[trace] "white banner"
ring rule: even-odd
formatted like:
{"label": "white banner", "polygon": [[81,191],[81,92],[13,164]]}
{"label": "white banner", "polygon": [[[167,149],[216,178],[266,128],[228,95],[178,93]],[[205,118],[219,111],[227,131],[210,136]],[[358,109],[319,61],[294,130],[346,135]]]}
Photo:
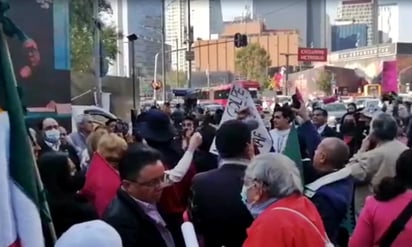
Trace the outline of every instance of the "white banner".
{"label": "white banner", "polygon": [[[249,119],[254,119],[259,123],[259,127],[252,132],[252,138],[254,143],[258,148],[260,153],[268,153],[270,150],[272,145],[272,141],[270,136],[259,113],[249,92],[249,91],[240,86],[235,84],[232,88],[228,97],[228,102],[221,120],[220,125],[226,121],[236,119],[239,111],[248,108],[250,113]],[[218,154],[216,148],[214,140],[210,148],[210,152],[214,154]]]}

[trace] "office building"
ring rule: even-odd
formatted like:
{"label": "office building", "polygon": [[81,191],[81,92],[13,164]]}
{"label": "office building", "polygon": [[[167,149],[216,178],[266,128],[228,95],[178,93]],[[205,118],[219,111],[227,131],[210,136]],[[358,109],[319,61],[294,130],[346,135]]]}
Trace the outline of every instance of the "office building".
{"label": "office building", "polygon": [[[185,53],[187,34],[186,26],[187,24],[187,12],[188,8],[187,4],[187,0],[167,0],[165,8],[166,14],[166,43],[171,46],[171,66],[173,70],[186,71],[187,69],[187,62],[185,59]],[[193,28],[193,37],[194,41],[199,40],[209,40],[213,35],[222,31],[223,29],[223,20],[220,0],[190,0],[191,18],[191,25]]]}
{"label": "office building", "polygon": [[[129,76],[129,48],[126,37],[122,37],[124,38],[117,40],[117,45],[119,52],[116,59],[109,65],[108,75],[125,77]],[[116,28],[116,32],[121,33],[127,35],[128,31],[128,0],[114,0],[110,2],[113,13],[111,17],[107,16],[107,21],[112,23],[111,24]]]}
{"label": "office building", "polygon": [[345,24],[343,25],[336,25],[332,26],[332,39],[331,43],[332,43],[331,51],[338,51],[348,49],[358,48],[362,47],[367,46],[368,36],[368,24]]}
{"label": "office building", "polygon": [[219,39],[215,40],[208,40],[196,41],[194,46],[195,56],[195,66],[198,71],[227,71],[235,73],[235,60],[237,48],[235,48],[233,40],[233,35],[238,32],[243,33],[247,29],[248,43],[257,43],[266,50],[269,55],[271,60],[271,65],[268,67],[278,67],[285,66],[289,61],[289,66],[298,66],[297,56],[290,56],[288,62],[285,55],[283,54],[297,54],[299,43],[299,35],[297,30],[275,30],[267,29],[263,23],[258,21],[251,21],[253,22],[242,23],[236,22],[226,24],[224,31],[219,35]]}
{"label": "office building", "polygon": [[301,46],[320,48],[328,48],[329,42],[327,39],[330,28],[328,17],[326,11],[326,0],[314,0],[290,1],[279,1],[257,0],[253,0],[252,6],[253,14],[253,19],[263,21],[268,29],[294,29],[298,30],[300,39],[299,42]]}
{"label": "office building", "polygon": [[[123,38],[118,40],[118,46],[119,52],[115,61],[109,67],[109,75],[115,76],[128,77],[131,70],[130,65],[131,57],[129,43],[126,36],[134,32],[138,38],[135,42],[135,65],[137,76],[141,79],[142,83],[149,83],[153,80],[154,72],[154,60],[156,53],[160,54],[158,58],[158,74],[161,74],[161,20],[161,16],[162,0],[142,1],[144,0],[115,0],[110,2],[113,11],[112,20],[117,32],[123,34]],[[166,57],[166,70],[169,66],[168,57]]]}
{"label": "office building", "polygon": [[412,10],[412,1],[405,1],[383,0],[379,0],[379,19],[378,23],[380,34],[380,38],[382,38],[382,42],[404,42],[408,43],[412,42],[412,33],[409,26]]}
{"label": "office building", "polygon": [[345,1],[341,1],[338,7],[337,14],[337,21],[349,21],[355,24],[366,24],[368,27],[368,45],[376,44],[379,42],[378,35],[378,4],[377,0],[347,0]]}

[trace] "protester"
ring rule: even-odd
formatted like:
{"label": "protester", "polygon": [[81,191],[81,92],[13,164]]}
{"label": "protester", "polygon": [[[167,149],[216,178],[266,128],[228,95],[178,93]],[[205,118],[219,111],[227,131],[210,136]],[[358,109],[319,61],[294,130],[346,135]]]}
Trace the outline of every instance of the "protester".
{"label": "protester", "polygon": [[81,167],[83,171],[87,171],[88,168],[90,164],[91,158],[91,156],[92,158],[95,151],[96,153],[98,146],[98,144],[102,136],[107,134],[109,133],[107,129],[108,128],[101,127],[100,128],[96,128],[95,131],[90,134],[87,139],[87,148],[83,151],[82,156]]}
{"label": "protester", "polygon": [[286,106],[287,107],[280,107],[275,109],[274,112],[273,117],[274,129],[270,131],[270,134],[272,138],[274,151],[278,153],[282,153],[286,147],[287,139],[289,135],[291,126],[290,126],[294,118],[293,112],[290,107]]}
{"label": "protester", "polygon": [[218,162],[217,155],[210,153],[210,148],[216,135],[216,131],[215,127],[208,125],[210,124],[205,124],[200,128],[199,132],[202,137],[202,143],[196,151],[193,158],[193,162],[195,166],[196,173],[204,172],[218,168]]}
{"label": "protester", "polygon": [[[309,174],[305,171],[305,182],[310,183],[305,186],[305,195],[308,196],[315,205],[321,217],[330,240],[335,244],[337,244],[339,230],[348,210],[351,205],[353,192],[354,182],[350,175],[350,169],[343,169],[349,158],[349,148],[343,141],[335,137],[324,138],[317,148],[313,161],[314,174]],[[305,170],[308,171],[308,165]]]}
{"label": "protester", "polygon": [[181,142],[181,144],[180,144],[183,150],[185,150],[187,147],[189,143],[191,137],[197,128],[197,122],[194,116],[188,115],[183,118],[183,119],[181,127],[182,127],[181,135],[179,139]]}
{"label": "protester", "polygon": [[118,172],[118,168],[119,162],[127,148],[127,144],[125,140],[113,133],[102,135],[98,144],[97,151],[93,156],[91,162],[90,167],[87,172],[85,184],[81,192],[81,194],[87,198],[91,202],[98,212],[99,216],[102,216],[107,207],[115,197],[120,184],[120,178]]}
{"label": "protester", "polygon": [[330,242],[324,228],[321,218],[312,202],[303,195],[303,189],[299,171],[293,161],[284,155],[277,153],[270,153],[256,156],[248,167],[245,174],[244,183],[241,195],[252,215],[256,218],[247,232],[247,238],[242,247],[304,247],[320,247]]}
{"label": "protester", "polygon": [[165,113],[168,117],[170,117],[172,113],[172,111],[171,107],[170,102],[166,102],[162,105],[161,110],[161,111]]}
{"label": "protester", "polygon": [[93,130],[94,126],[93,125],[92,117],[90,115],[86,114],[82,114],[75,116],[75,121],[77,129],[77,131],[71,133],[68,137],[73,146],[75,147],[78,155],[81,160],[81,155],[82,153],[87,147],[86,139]]}
{"label": "protester", "polygon": [[156,207],[156,203],[160,200],[162,193],[165,174],[165,169],[161,159],[161,153],[154,149],[142,144],[130,146],[119,165],[119,171],[122,182],[122,186],[119,190],[116,198],[105,213],[104,220],[114,227],[119,233],[122,239],[123,247],[149,246],[154,247],[169,247],[176,246],[171,233],[163,217]]}
{"label": "protester", "polygon": [[313,114],[312,121],[315,126],[316,127],[319,134],[322,138],[331,137],[339,137],[337,132],[327,125],[328,117],[328,112],[324,109],[320,108],[316,108],[313,110]]}
{"label": "protester", "polygon": [[176,108],[171,115],[171,118],[174,124],[175,128],[178,128],[180,124],[184,121],[185,115],[184,111],[181,106],[181,104],[176,104]]}
{"label": "protester", "polygon": [[340,127],[340,133],[345,143],[349,146],[350,152],[350,157],[351,157],[356,153],[357,153],[361,146],[363,140],[365,136],[363,134],[363,126],[361,126],[358,120],[356,115],[351,113],[349,113],[343,116]]}
{"label": "protester", "polygon": [[397,130],[398,128],[395,119],[390,115],[386,113],[382,113],[372,120],[370,134],[365,138],[359,151],[350,161],[348,165],[350,167],[352,176],[356,179],[357,183],[355,190],[355,212],[358,216],[363,205],[365,198],[373,193],[373,187],[380,183],[380,182],[384,176],[395,176],[395,167],[396,161],[402,152],[407,149],[406,145],[395,139],[397,135]]}
{"label": "protester", "polygon": [[[375,188],[375,196],[366,197],[365,205],[358,220],[355,230],[350,240],[349,247],[359,247],[388,246],[397,247],[410,246],[412,239],[412,221],[408,220],[411,218],[412,200],[412,168],[411,164],[412,156],[412,150],[408,149],[401,154],[396,162],[395,175],[392,177],[384,177]],[[399,215],[404,215],[401,219]]]}
{"label": "protester", "polygon": [[91,205],[76,193],[81,188],[82,184],[79,184],[75,176],[76,169],[65,152],[49,152],[44,154],[39,158],[38,163],[40,175],[46,191],[47,199],[57,236],[59,236],[73,225],[79,223],[90,220],[97,219],[97,214],[92,205]]}
{"label": "protester", "polygon": [[60,136],[60,140],[61,144],[66,145],[70,144],[69,143],[67,132],[67,131],[63,126],[59,126]]}
{"label": "protester", "polygon": [[99,220],[90,221],[74,225],[69,229],[60,237],[56,243],[55,247],[123,247],[122,242],[120,236],[115,229],[103,221]]}
{"label": "protester", "polygon": [[[184,153],[181,146],[175,144],[174,139],[177,134],[167,114],[158,110],[152,109],[145,113],[144,120],[137,126],[139,134],[143,137],[145,141],[149,146],[158,150],[162,155],[162,162],[167,170],[174,170],[181,159],[189,161],[184,169],[183,176],[179,177],[172,185],[164,189],[161,199],[158,206],[165,212],[164,216],[176,242],[176,246],[183,245],[183,238],[180,227],[183,222],[183,214],[187,206],[187,202],[190,192],[191,181],[196,172],[194,168],[191,164],[194,152],[201,143],[201,138],[198,133]],[[198,138],[200,142],[196,143]]]}
{"label": "protester", "polygon": [[40,127],[41,133],[41,137],[39,141],[39,145],[41,150],[39,150],[39,156],[47,152],[60,151],[68,153],[69,158],[71,159],[76,166],[77,170],[80,171],[80,160],[78,156],[75,148],[70,144],[62,144],[60,140],[60,136],[59,125],[55,119],[51,118],[46,118],[40,122]]}
{"label": "protester", "polygon": [[29,129],[29,135],[31,142],[32,146],[32,150],[36,160],[37,160],[39,156],[39,152],[41,151],[41,148],[38,143],[36,132],[34,129],[30,128]]}
{"label": "protester", "polygon": [[357,107],[355,103],[349,103],[347,107],[347,113],[352,114],[356,112],[357,111]]}
{"label": "protester", "polygon": [[110,133],[114,133],[116,126],[116,125],[118,121],[117,119],[111,119],[107,120],[105,124],[107,128]]}
{"label": "protester", "polygon": [[247,166],[254,155],[254,151],[252,141],[251,130],[247,124],[239,120],[228,120],[222,124],[216,133],[216,137],[215,141],[217,150],[221,159],[219,166],[220,168],[196,175],[193,179],[190,213],[197,232],[203,236],[205,245],[211,247],[232,246],[234,247],[241,246],[246,236],[246,230],[254,220],[246,207],[242,202],[240,196],[243,176]]}

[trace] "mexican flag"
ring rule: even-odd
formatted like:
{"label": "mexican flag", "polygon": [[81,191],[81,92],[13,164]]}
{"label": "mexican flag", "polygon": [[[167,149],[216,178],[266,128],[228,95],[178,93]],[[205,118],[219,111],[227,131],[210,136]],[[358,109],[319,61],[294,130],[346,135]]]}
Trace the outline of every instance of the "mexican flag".
{"label": "mexican flag", "polygon": [[[11,24],[9,19],[7,23],[3,21],[5,17],[0,13],[0,129],[0,193],[1,197],[0,202],[0,247],[45,247],[42,229],[42,218],[46,219],[48,215],[47,204],[39,189],[40,183],[32,150],[31,145],[25,125],[22,106],[18,93],[12,65],[4,31],[6,30],[5,24],[9,25],[8,28],[16,26]],[[4,7],[4,2],[0,1],[0,7]],[[8,36],[13,29],[8,29]]]}
{"label": "mexican flag", "polygon": [[297,130],[293,124],[292,123],[291,127],[286,143],[283,153],[285,155],[295,162],[295,163],[301,174],[302,180],[303,182],[303,173],[302,160],[302,156],[300,150],[299,140]]}

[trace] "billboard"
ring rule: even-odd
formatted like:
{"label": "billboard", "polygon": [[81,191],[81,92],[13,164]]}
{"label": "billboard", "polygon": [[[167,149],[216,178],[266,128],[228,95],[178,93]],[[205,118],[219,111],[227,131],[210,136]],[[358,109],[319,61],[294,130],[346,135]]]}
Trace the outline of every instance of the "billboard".
{"label": "billboard", "polygon": [[298,61],[301,62],[326,62],[327,60],[327,58],[328,52],[326,48],[298,48]]}
{"label": "billboard", "polygon": [[[49,1],[21,0],[10,1],[10,9],[7,14],[21,29],[28,36],[34,41],[29,48],[16,39],[8,39],[9,46],[17,81],[23,92],[25,104],[30,107],[44,107],[51,101],[58,103],[70,103],[70,73],[68,59],[69,50],[68,45],[64,46],[55,47],[55,43],[59,43],[68,44],[68,20],[65,25],[62,18],[67,18],[60,11],[59,16],[55,16],[55,9],[61,9],[64,0],[50,1],[51,3],[46,3]],[[56,37],[55,30],[60,28],[60,34]],[[61,32],[66,32],[65,36]]]}

